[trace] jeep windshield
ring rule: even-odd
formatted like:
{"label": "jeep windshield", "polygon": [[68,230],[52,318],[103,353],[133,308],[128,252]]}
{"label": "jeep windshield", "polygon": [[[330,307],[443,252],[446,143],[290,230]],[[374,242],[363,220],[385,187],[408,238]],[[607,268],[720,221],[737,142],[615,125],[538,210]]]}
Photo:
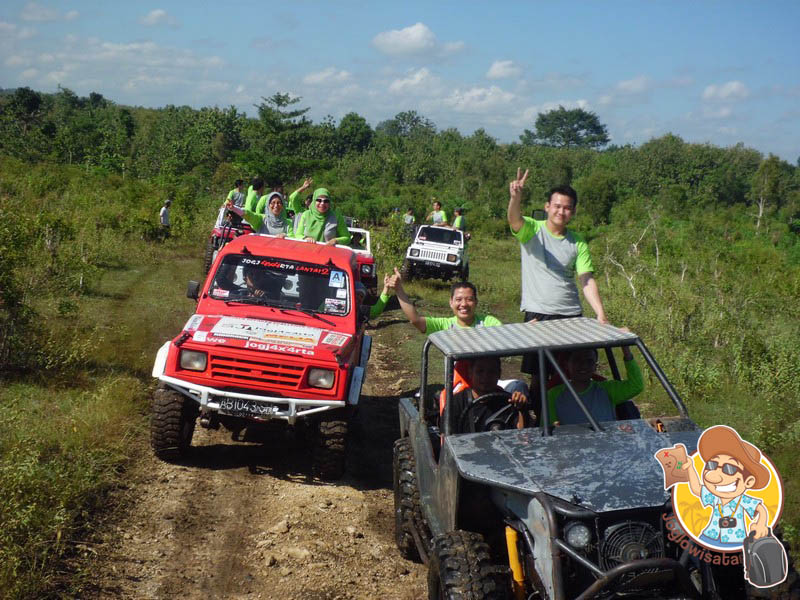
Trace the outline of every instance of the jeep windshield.
{"label": "jeep windshield", "polygon": [[280,308],[289,308],[335,316],[346,316],[349,312],[351,303],[349,278],[346,272],[329,265],[324,265],[249,255],[232,254],[225,257],[216,272],[208,292],[211,298],[229,303],[255,304]]}
{"label": "jeep windshield", "polygon": [[417,235],[417,240],[458,246],[462,246],[462,234],[460,231],[443,228],[421,227]]}

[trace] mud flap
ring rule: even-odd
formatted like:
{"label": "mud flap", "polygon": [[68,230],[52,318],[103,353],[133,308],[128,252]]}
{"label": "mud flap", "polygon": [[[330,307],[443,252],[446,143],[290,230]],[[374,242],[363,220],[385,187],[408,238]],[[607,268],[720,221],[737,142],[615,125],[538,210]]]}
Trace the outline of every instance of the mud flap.
{"label": "mud flap", "polygon": [[359,364],[362,368],[366,368],[366,366],[371,354],[372,342],[372,337],[365,334],[363,337]]}
{"label": "mud flap", "polygon": [[355,366],[353,370],[350,382],[350,388],[347,401],[348,404],[354,406],[358,405],[359,401],[365,373],[365,369],[360,366]]}

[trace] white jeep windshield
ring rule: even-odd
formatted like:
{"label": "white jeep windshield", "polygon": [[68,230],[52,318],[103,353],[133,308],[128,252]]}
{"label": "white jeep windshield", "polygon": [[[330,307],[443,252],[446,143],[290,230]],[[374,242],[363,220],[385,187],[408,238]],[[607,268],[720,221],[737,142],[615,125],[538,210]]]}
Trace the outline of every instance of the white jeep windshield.
{"label": "white jeep windshield", "polygon": [[417,236],[417,240],[458,246],[462,246],[462,234],[460,231],[443,228],[421,227],[418,232]]}
{"label": "white jeep windshield", "polygon": [[230,302],[265,305],[282,308],[292,308],[338,316],[347,315],[350,309],[350,285],[347,273],[332,266],[247,255],[227,255],[216,272],[208,293],[214,299]]}

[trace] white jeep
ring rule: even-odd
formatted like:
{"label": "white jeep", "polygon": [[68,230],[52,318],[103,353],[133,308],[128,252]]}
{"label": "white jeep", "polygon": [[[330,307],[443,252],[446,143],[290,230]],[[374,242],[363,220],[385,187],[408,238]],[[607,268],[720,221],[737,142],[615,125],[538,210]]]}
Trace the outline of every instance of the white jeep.
{"label": "white jeep", "polygon": [[412,244],[408,247],[402,267],[402,275],[404,280],[410,280],[414,278],[435,278],[447,281],[454,277],[461,280],[467,280],[469,276],[469,263],[466,246],[466,238],[462,231],[446,227],[427,225],[422,225],[417,230]]}

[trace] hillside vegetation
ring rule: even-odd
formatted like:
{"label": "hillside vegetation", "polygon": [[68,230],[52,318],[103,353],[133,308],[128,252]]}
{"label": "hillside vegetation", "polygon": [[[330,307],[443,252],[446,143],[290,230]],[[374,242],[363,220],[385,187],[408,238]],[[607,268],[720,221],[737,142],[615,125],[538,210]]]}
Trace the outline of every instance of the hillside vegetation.
{"label": "hillside vegetation", "polygon": [[[65,89],[51,96],[24,89],[0,97],[0,372],[3,378],[0,408],[0,587],[11,597],[43,596],[67,585],[58,573],[77,549],[109,487],[117,483],[141,436],[152,356],[159,343],[177,331],[191,308],[181,296],[184,281],[199,274],[201,249],[217,208],[235,179],[261,175],[291,191],[307,176],[330,189],[337,209],[376,227],[379,269],[397,264],[406,240],[389,216],[393,208],[413,208],[419,222],[429,210],[432,196],[441,200],[447,213],[463,205],[473,237],[470,266],[482,303],[507,321],[519,320],[519,255],[505,221],[508,182],[518,166],[531,168],[526,209],[540,208],[549,186],[570,182],[580,193],[579,213],[572,224],[589,239],[601,293],[612,323],[629,326],[646,340],[701,425],[727,423],[768,453],[783,475],[788,490],[783,532],[797,546],[800,521],[797,446],[800,436],[800,168],[742,146],[727,148],[687,143],[672,134],[636,147],[612,147],[602,151],[499,143],[481,130],[466,135],[437,126],[411,110],[371,128],[357,113],[313,124],[288,96],[277,94],[263,101],[252,119],[232,109],[175,107],[149,109],[119,106],[95,93],[84,99]],[[425,300],[427,310],[446,310],[446,289],[417,282],[410,289]],[[172,196],[172,237],[162,241],[157,222],[158,208]]]}

